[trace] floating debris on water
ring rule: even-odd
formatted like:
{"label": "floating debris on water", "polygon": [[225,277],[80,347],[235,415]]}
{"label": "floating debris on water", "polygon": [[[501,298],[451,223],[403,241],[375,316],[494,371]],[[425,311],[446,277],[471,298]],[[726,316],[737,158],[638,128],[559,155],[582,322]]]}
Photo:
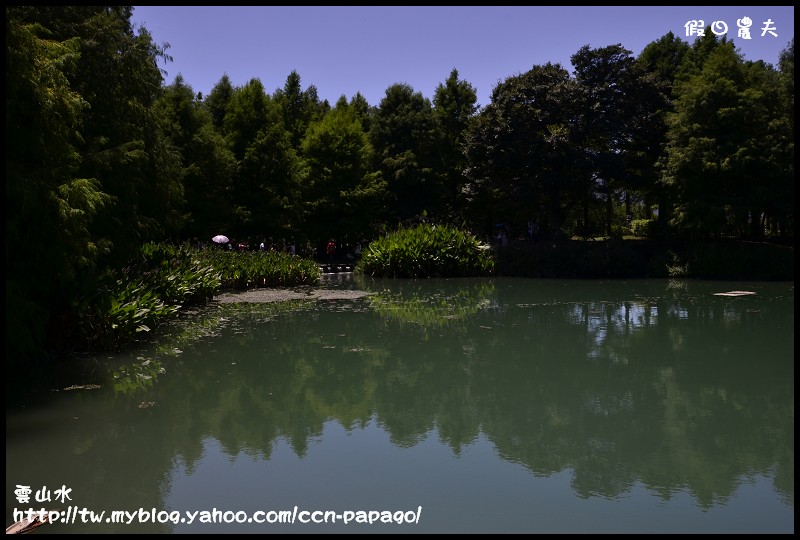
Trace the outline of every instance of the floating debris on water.
{"label": "floating debris on water", "polygon": [[96,384],[88,384],[86,385],[74,385],[64,388],[63,390],[67,391],[74,390],[79,390],[83,389],[86,390],[97,389],[101,388],[101,386]]}

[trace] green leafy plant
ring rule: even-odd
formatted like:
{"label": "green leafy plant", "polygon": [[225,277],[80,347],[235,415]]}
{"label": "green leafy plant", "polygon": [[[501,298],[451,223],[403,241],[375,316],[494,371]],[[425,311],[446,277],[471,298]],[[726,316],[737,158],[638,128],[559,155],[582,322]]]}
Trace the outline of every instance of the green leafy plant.
{"label": "green leafy plant", "polygon": [[261,287],[285,287],[315,284],[319,282],[321,273],[318,265],[312,260],[285,253],[275,251],[239,252],[228,252],[216,249],[207,249],[200,252],[203,261],[218,271],[220,275],[222,289],[243,289]]}
{"label": "green leafy plant", "polygon": [[161,319],[176,313],[180,305],[169,305],[159,298],[148,284],[140,279],[131,280],[118,277],[114,274],[109,274],[95,296],[85,301],[81,314],[81,325],[85,339],[91,348],[98,348],[102,350],[115,350],[133,339],[139,332],[148,332]]}
{"label": "green leafy plant", "polygon": [[642,237],[653,237],[655,234],[656,220],[652,219],[635,219],[631,221],[630,229],[633,236]]}
{"label": "green leafy plant", "polygon": [[494,262],[487,246],[479,242],[474,236],[451,226],[424,223],[410,228],[401,228],[372,242],[362,253],[362,257],[354,269],[357,273],[373,277],[389,277],[412,278],[488,276],[494,274]]}
{"label": "green leafy plant", "polygon": [[136,362],[119,366],[112,374],[114,392],[117,394],[133,395],[147,390],[153,387],[159,375],[164,374],[166,371],[162,364],[159,360],[149,359],[138,357]]}

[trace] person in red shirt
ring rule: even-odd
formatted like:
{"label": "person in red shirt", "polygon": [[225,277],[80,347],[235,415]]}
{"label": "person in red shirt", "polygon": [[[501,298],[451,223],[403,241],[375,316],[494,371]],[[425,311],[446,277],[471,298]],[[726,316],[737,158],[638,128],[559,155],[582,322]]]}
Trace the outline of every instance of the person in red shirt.
{"label": "person in red shirt", "polygon": [[328,243],[326,248],[326,252],[328,257],[328,262],[331,263],[333,262],[336,246],[336,245],[333,239],[331,239]]}

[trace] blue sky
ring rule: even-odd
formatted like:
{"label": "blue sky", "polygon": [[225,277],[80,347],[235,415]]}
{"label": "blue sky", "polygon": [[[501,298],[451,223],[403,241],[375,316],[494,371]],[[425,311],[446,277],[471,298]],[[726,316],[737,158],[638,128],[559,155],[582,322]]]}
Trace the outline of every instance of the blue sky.
{"label": "blue sky", "polygon": [[[320,97],[333,105],[342,94],[349,98],[360,91],[371,105],[378,105],[390,84],[405,83],[432,100],[436,87],[445,81],[453,68],[476,89],[480,106],[488,105],[492,88],[500,81],[546,62],[559,63],[572,73],[570,57],[586,44],[595,49],[619,43],[637,56],[645,46],[670,31],[691,44],[696,37],[687,37],[685,26],[689,20],[703,20],[706,27],[716,20],[727,23],[727,34],[748,61],[760,59],[777,66],[779,54],[794,37],[794,8],[790,6],[665,6],[645,7],[609,6],[455,6],[328,6],[135,6],[132,24],[146,27],[157,44],[169,43],[172,62],[159,65],[168,72],[164,82],[171,83],[179,72],[194,91],[207,95],[225,73],[236,87],[258,77],[269,94],[282,87],[293,69],[300,75],[302,89],[314,84]],[[750,40],[738,38],[737,20],[751,18]],[[777,37],[763,30],[767,20]]]}

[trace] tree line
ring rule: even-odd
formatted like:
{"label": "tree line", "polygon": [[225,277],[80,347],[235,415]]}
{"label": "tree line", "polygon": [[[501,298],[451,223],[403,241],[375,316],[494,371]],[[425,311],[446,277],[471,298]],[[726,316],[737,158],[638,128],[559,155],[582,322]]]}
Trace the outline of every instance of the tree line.
{"label": "tree line", "polygon": [[6,7],[6,55],[7,331],[22,343],[39,343],[74,310],[79,293],[94,286],[103,268],[123,266],[145,241],[208,239],[219,232],[235,238],[292,238],[299,244],[316,244],[332,237],[342,242],[370,239],[393,227],[422,220],[451,224],[488,236],[499,221],[518,232],[532,221],[544,239],[617,234],[630,230],[632,221],[646,222],[648,234],[659,237],[738,238],[793,237],[793,40],[784,48],[777,68],[762,61],[745,61],[731,42],[708,31],[691,45],[670,33],[650,43],[637,57],[620,44],[596,48],[584,46],[572,56],[573,74],[559,64],[536,65],[495,85],[488,105],[479,107],[475,88],[454,68],[429,99],[408,84],[392,84],[378,104],[370,104],[359,92],[330,105],[293,70],[282,87],[270,93],[257,77],[236,88],[224,73],[207,97],[198,93],[180,76],[167,86],[158,64],[169,61],[168,45],[156,45],[146,28],[131,25],[131,6]]}

